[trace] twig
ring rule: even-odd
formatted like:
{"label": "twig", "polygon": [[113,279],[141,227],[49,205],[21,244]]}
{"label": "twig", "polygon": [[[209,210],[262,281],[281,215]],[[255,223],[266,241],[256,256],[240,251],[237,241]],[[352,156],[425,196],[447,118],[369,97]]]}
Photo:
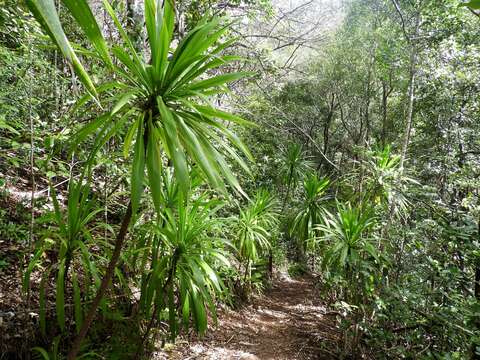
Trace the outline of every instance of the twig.
{"label": "twig", "polygon": [[[325,160],[333,167],[337,170],[339,170],[339,168],[324,154],[322,150],[312,137],[303,129],[300,127],[293,121],[280,109],[276,106],[272,104],[271,107],[276,110],[279,114],[281,116],[287,121],[290,123],[299,131],[310,140],[316,149]],[[261,88],[259,84],[255,80],[255,82],[257,86],[264,94],[271,102],[272,100],[268,94]]]}
{"label": "twig", "polygon": [[396,0],[391,0],[401,20],[402,28],[404,35],[408,42],[409,40],[410,42],[410,38],[407,32],[406,33],[405,21],[400,7]]}
{"label": "twig", "polygon": [[468,9],[471,13],[480,18],[480,13],[478,13],[471,8],[469,6]]}
{"label": "twig", "polygon": [[229,344],[230,342],[234,337],[234,335],[232,335],[225,343],[225,345]]}

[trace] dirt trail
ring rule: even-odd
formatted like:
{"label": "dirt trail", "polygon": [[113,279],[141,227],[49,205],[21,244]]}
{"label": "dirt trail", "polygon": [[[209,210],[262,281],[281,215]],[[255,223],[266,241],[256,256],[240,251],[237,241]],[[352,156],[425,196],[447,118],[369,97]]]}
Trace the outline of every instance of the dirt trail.
{"label": "dirt trail", "polygon": [[179,342],[173,351],[168,354],[164,352],[157,354],[156,359],[200,359],[221,360],[228,359],[249,360],[260,359],[283,360],[332,359],[336,358],[329,350],[333,344],[338,342],[338,331],[335,327],[335,320],[325,315],[325,310],[318,298],[318,292],[315,291],[312,279],[306,277],[301,279],[291,279],[283,275],[280,279],[274,281],[273,288],[264,295],[254,299],[252,304],[238,311],[224,311],[219,313],[219,322],[217,327],[209,330],[204,339]]}

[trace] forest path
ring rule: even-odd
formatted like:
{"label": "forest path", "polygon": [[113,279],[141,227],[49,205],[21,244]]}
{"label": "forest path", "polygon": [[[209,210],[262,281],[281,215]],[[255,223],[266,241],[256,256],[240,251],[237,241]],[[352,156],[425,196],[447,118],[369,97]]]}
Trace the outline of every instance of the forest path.
{"label": "forest path", "polygon": [[272,288],[263,295],[255,298],[251,304],[237,311],[231,310],[220,311],[218,315],[218,326],[209,330],[203,339],[192,339],[188,342],[180,340],[173,351],[158,353],[155,359],[199,359],[222,360],[226,359],[245,360],[284,360],[331,359],[336,357],[328,350],[334,343],[338,342],[338,331],[335,326],[335,320],[325,314],[325,308],[321,303],[312,278],[307,277],[292,279],[282,274],[273,284]]}

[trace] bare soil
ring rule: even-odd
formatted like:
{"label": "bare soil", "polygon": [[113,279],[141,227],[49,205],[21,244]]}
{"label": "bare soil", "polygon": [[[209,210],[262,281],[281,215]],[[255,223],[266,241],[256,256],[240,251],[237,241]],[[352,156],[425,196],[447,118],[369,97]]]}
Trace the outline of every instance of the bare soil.
{"label": "bare soil", "polygon": [[251,304],[237,311],[231,310],[223,310],[219,313],[217,327],[210,329],[202,339],[193,337],[188,340],[179,340],[173,349],[160,351],[154,355],[154,359],[172,359],[176,360],[201,359],[222,360],[226,359],[251,360],[261,359],[290,360],[323,359],[336,359],[335,354],[332,350],[339,341],[339,332],[335,325],[335,318],[326,315],[326,310],[320,301],[319,294],[314,285],[314,280],[310,277],[292,279],[283,274],[274,281],[272,289],[262,296],[255,297]]}

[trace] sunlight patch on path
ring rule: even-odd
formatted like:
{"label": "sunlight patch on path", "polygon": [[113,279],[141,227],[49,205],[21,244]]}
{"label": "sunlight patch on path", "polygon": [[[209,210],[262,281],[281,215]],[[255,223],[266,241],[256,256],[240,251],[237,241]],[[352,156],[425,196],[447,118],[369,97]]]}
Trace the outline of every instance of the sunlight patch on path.
{"label": "sunlight patch on path", "polygon": [[336,333],[335,322],[324,315],[326,310],[320,299],[312,278],[292,279],[282,273],[266,294],[253,299],[252,303],[236,311],[225,309],[219,311],[217,327],[211,328],[203,338],[197,338],[192,334],[188,341],[184,339],[181,344],[177,344],[174,350],[167,354],[160,352],[153,358],[159,360],[167,359],[178,360],[182,359],[223,360],[288,360],[331,359],[324,350],[325,346],[335,340]]}

